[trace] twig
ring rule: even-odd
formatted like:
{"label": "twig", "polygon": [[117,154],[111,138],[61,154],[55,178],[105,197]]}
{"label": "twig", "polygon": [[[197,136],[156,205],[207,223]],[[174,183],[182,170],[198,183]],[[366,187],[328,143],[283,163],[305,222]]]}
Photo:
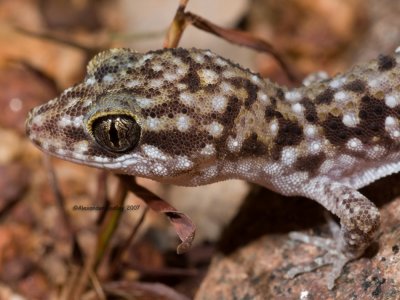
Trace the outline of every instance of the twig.
{"label": "twig", "polygon": [[189,0],[181,0],[174,17],[167,31],[163,45],[164,48],[174,48],[178,46],[179,42],[184,31],[186,27],[189,23],[186,17],[185,12],[186,7]]}
{"label": "twig", "polygon": [[125,184],[119,181],[116,193],[114,198],[112,202],[115,206],[109,209],[97,235],[97,240],[95,252],[87,259],[86,263],[78,282],[76,288],[71,296],[71,299],[80,299],[80,298],[86,287],[90,278],[90,274],[96,270],[104,255],[106,249],[112,236],[116,229],[123,211],[124,203],[128,191]]}
{"label": "twig", "polygon": [[157,212],[165,214],[171,223],[173,225],[178,236],[182,242],[177,248],[177,253],[181,254],[189,250],[193,241],[195,235],[196,227],[189,217],[175,209],[175,208],[159,197],[144,187],[139,185],[132,179],[133,177],[125,175],[118,175],[121,180],[130,191],[142,199],[152,209]]}
{"label": "twig", "polygon": [[132,230],[128,238],[126,239],[124,244],[118,248],[114,256],[116,258],[115,259],[112,263],[110,269],[110,274],[115,274],[117,270],[120,266],[127,253],[128,250],[137,232],[142,224],[149,209],[149,208],[150,207],[146,206],[143,211],[143,212],[140,217],[136,224]]}

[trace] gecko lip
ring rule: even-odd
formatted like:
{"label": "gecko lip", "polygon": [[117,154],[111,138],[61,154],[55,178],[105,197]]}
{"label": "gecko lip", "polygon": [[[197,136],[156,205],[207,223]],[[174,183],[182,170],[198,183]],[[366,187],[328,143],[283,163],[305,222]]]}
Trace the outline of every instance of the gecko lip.
{"label": "gecko lip", "polygon": [[27,136],[31,139],[33,127],[32,125],[33,113],[33,109],[29,111],[28,114],[27,118],[25,122],[25,132]]}

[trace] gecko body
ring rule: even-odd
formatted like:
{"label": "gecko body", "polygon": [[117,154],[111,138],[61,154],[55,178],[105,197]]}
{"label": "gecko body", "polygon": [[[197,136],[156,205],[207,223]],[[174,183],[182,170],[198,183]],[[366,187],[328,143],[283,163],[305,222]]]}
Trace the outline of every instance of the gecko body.
{"label": "gecko body", "polygon": [[[89,63],[84,81],[66,90],[57,98],[33,110],[27,121],[27,134],[34,143],[44,151],[67,160],[120,173],[134,175],[179,185],[196,186],[233,178],[237,178],[260,184],[281,194],[290,196],[299,195],[316,200],[341,219],[341,228],[334,248],[318,265],[333,263],[334,269],[328,280],[330,288],[346,262],[359,256],[375,238],[379,227],[379,211],[358,189],[380,178],[400,170],[400,54],[384,56],[329,79],[315,81],[295,89],[280,86],[207,50],[179,49],[159,50],[141,54],[128,49],[113,49],[100,53]],[[291,275],[300,273],[306,269],[298,268]]]}

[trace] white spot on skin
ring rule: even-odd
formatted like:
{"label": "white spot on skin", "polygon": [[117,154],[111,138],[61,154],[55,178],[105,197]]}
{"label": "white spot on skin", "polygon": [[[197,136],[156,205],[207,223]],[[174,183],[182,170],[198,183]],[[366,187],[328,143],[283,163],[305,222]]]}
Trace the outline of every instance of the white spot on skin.
{"label": "white spot on skin", "polygon": [[354,151],[358,151],[362,150],[363,146],[361,140],[360,140],[356,138],[351,138],[346,144],[347,148]]}
{"label": "white spot on skin", "polygon": [[378,88],[382,86],[383,85],[385,85],[385,81],[384,83],[383,78],[375,78],[368,81],[368,86],[372,88]]}
{"label": "white spot on skin", "polygon": [[224,112],[227,104],[227,98],[221,95],[218,95],[212,98],[212,105],[213,109],[221,113]]}
{"label": "white spot on skin", "polygon": [[278,122],[275,120],[271,122],[270,125],[270,132],[275,135],[278,132],[279,128]]}
{"label": "white spot on skin", "polygon": [[183,90],[187,88],[187,85],[182,83],[178,83],[176,86],[179,90]]}
{"label": "white spot on skin", "polygon": [[285,93],[285,97],[287,101],[291,102],[295,102],[301,100],[302,96],[300,92],[295,90],[293,91],[289,91]]}
{"label": "white spot on skin", "polygon": [[188,106],[191,106],[194,102],[194,98],[192,94],[188,93],[184,93],[186,92],[179,94],[180,101],[184,104]]}
{"label": "white spot on skin", "polygon": [[83,116],[81,116],[77,117],[71,118],[71,122],[74,127],[78,128],[82,126]]}
{"label": "white spot on skin", "polygon": [[257,96],[259,100],[260,98],[260,101],[266,104],[269,104],[269,99],[267,95],[263,92],[262,91],[258,91],[258,95]]}
{"label": "white spot on skin", "polygon": [[212,135],[214,137],[219,137],[222,133],[224,127],[219,123],[214,121],[209,125],[208,126],[208,130],[211,136]]}
{"label": "white spot on skin", "polygon": [[43,115],[38,114],[40,115],[35,115],[33,119],[32,120],[32,124],[34,124],[38,126],[42,126],[44,122],[45,118],[44,119]]}
{"label": "white spot on skin", "polygon": [[158,79],[154,79],[156,80],[152,80],[150,83],[150,86],[154,88],[158,88],[162,86],[163,82],[163,80]]}
{"label": "white spot on skin", "polygon": [[397,139],[400,135],[399,126],[398,122],[394,117],[390,116],[387,116],[385,120],[385,129],[393,139]]}
{"label": "white spot on skin", "polygon": [[140,85],[141,83],[140,81],[136,80],[132,80],[130,81],[129,81],[124,85],[128,88],[133,88]]}
{"label": "white spot on skin", "polygon": [[174,56],[173,55],[171,59],[173,63],[177,66],[181,66],[183,64],[182,60],[178,57]]}
{"label": "white spot on skin", "polygon": [[302,113],[304,108],[300,103],[295,103],[297,104],[293,104],[291,107],[292,111],[297,114],[301,114]]}
{"label": "white spot on skin", "polygon": [[152,159],[161,160],[161,161],[165,161],[169,158],[165,155],[165,153],[161,151],[161,150],[154,146],[145,144],[141,147],[146,156]]}
{"label": "white spot on skin", "polygon": [[82,154],[87,153],[88,149],[88,141],[81,140],[83,141],[77,142],[74,144],[74,152],[80,153]]}
{"label": "white spot on skin", "polygon": [[156,118],[154,118],[150,117],[146,119],[147,127],[150,129],[155,130],[160,129],[161,125],[161,123],[160,119]]}
{"label": "white spot on skin", "polygon": [[85,82],[86,85],[94,85],[96,82],[95,78],[91,77],[89,77]]}
{"label": "white spot on skin", "polygon": [[58,123],[57,123],[59,127],[64,127],[71,126],[72,122],[71,118],[69,117],[71,116],[65,115],[63,116],[59,119]]}
{"label": "white spot on skin", "polygon": [[233,89],[232,85],[226,82],[222,82],[220,87],[223,93],[225,94],[230,93]]}
{"label": "white spot on skin", "polygon": [[170,81],[175,81],[179,78],[178,77],[176,73],[165,73],[163,76],[165,80]]}
{"label": "white spot on skin", "polygon": [[339,102],[343,102],[349,100],[350,98],[349,94],[347,92],[343,91],[339,91],[334,94],[334,99]]}
{"label": "white spot on skin", "polygon": [[209,50],[206,50],[204,53],[205,56],[211,57],[211,58],[215,56],[216,55]]}
{"label": "white spot on skin", "polygon": [[70,87],[66,89],[65,89],[62,94],[66,94],[74,89],[72,88],[74,87]]}
{"label": "white spot on skin", "polygon": [[222,73],[223,77],[224,77],[228,79],[234,77],[238,75],[234,72],[230,70],[226,70]]}
{"label": "white spot on skin", "polygon": [[211,144],[207,144],[200,152],[201,156],[202,155],[210,156],[215,154],[216,152],[215,147]]}
{"label": "white spot on skin", "polygon": [[297,151],[295,148],[291,147],[285,147],[282,151],[281,156],[281,160],[283,164],[287,165],[291,165],[296,161],[297,157]]}
{"label": "white spot on skin", "polygon": [[179,115],[176,120],[177,129],[182,132],[183,132],[187,131],[190,127],[190,117],[189,117],[186,115]]}
{"label": "white spot on skin", "polygon": [[329,78],[328,74],[326,72],[322,71],[318,71],[318,72],[313,73],[307,76],[302,82],[304,86],[308,86],[316,82],[320,82],[324,80]]}
{"label": "white spot on skin", "polygon": [[114,77],[112,75],[108,74],[104,76],[102,80],[104,83],[110,84],[114,82]]}
{"label": "white spot on skin", "polygon": [[82,105],[82,107],[87,107],[91,105],[93,101],[91,100],[93,99],[85,99]]}
{"label": "white spot on skin", "polygon": [[198,74],[203,81],[207,84],[214,84],[218,82],[219,75],[218,77],[218,75],[215,71],[207,69],[200,69],[198,72]]}
{"label": "white spot on skin", "polygon": [[309,150],[311,154],[316,154],[320,152],[322,148],[322,145],[320,141],[315,141],[311,143],[309,147]]}
{"label": "white spot on skin", "polygon": [[343,124],[344,124],[349,127],[356,127],[359,122],[359,120],[357,116],[353,113],[348,113],[344,115],[342,119]]}
{"label": "white spot on skin", "polygon": [[381,157],[386,154],[386,149],[384,147],[377,145],[375,145],[375,146],[371,148],[367,148],[367,153],[368,157],[372,159],[376,159]]}
{"label": "white spot on skin", "polygon": [[385,127],[391,127],[396,125],[397,123],[395,119],[393,117],[389,116],[385,119]]}
{"label": "white spot on skin", "polygon": [[186,74],[187,72],[187,70],[183,68],[182,69],[181,67],[176,70],[176,71],[178,75],[182,76]]}
{"label": "white spot on skin", "polygon": [[204,56],[201,54],[198,53],[194,55],[194,59],[197,63],[202,64],[204,63]]}
{"label": "white spot on skin", "polygon": [[308,125],[306,126],[304,131],[306,136],[309,137],[314,137],[316,133],[316,127],[311,125]]}
{"label": "white spot on skin", "polygon": [[193,166],[193,162],[186,156],[178,156],[177,159],[176,168],[180,170],[185,170],[189,169]]}
{"label": "white spot on skin", "polygon": [[153,174],[157,175],[158,176],[166,176],[168,173],[168,171],[163,165],[159,164],[156,163],[151,166]]}
{"label": "white spot on skin", "polygon": [[152,67],[153,70],[157,72],[163,70],[163,66],[159,64],[154,64]]}
{"label": "white spot on skin", "polygon": [[386,95],[385,98],[385,103],[388,107],[393,108],[400,104],[399,97],[396,95]]}
{"label": "white spot on skin", "polygon": [[153,100],[148,98],[137,98],[136,101],[138,105],[142,108],[147,108],[151,107],[152,103],[153,105]]}
{"label": "white spot on skin", "polygon": [[230,152],[237,152],[240,148],[241,146],[238,140],[235,139],[230,136],[229,136],[227,140],[227,145]]}
{"label": "white spot on skin", "polygon": [[214,62],[216,63],[214,64],[216,64],[223,67],[228,65],[228,63],[226,61],[219,57],[217,57]]}
{"label": "white spot on skin", "polygon": [[143,55],[142,58],[143,62],[144,62],[152,58],[153,58],[153,54],[148,53],[148,54]]}
{"label": "white spot on skin", "polygon": [[257,75],[253,75],[252,77],[251,75],[251,81],[256,84],[260,84],[262,81]]}
{"label": "white spot on skin", "polygon": [[346,78],[344,77],[338,77],[340,78],[336,78],[332,80],[329,84],[330,87],[336,89],[340,88],[346,81]]}

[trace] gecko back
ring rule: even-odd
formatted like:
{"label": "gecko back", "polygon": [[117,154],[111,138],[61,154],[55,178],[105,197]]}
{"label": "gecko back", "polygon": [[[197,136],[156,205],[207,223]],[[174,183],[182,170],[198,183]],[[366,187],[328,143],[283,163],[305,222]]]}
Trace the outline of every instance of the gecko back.
{"label": "gecko back", "polygon": [[[89,64],[86,77],[83,82],[65,91],[57,98],[33,110],[27,120],[27,133],[34,143],[46,152],[71,161],[117,172],[145,177],[160,181],[189,186],[205,184],[231,178],[239,178],[258,183],[285,195],[301,195],[317,201],[340,218],[341,226],[335,242],[319,238],[315,244],[325,249],[327,254],[315,260],[312,266],[294,267],[287,274],[293,276],[326,264],[334,264],[328,279],[328,287],[332,288],[343,267],[347,262],[360,256],[377,235],[380,222],[379,211],[373,203],[356,190],[381,177],[400,171],[400,56],[381,56],[376,60],[354,68],[343,74],[291,90],[262,79],[258,75],[208,51],[192,49],[167,49],[140,54],[127,49],[113,49],[97,55]],[[296,239],[312,243],[313,238],[296,235]]]}

